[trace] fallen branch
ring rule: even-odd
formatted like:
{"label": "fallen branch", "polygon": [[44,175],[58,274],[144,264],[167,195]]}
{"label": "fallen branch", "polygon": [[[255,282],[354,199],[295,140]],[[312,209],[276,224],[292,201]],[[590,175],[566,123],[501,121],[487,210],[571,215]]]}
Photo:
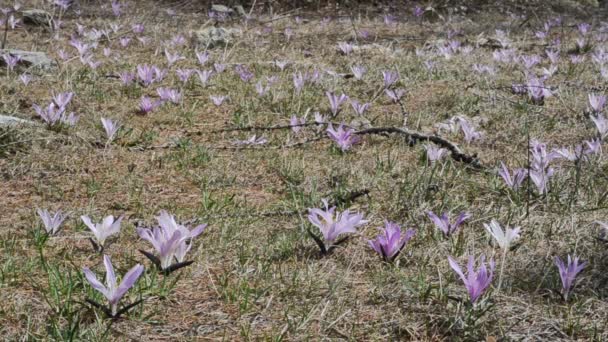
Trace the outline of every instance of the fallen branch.
{"label": "fallen branch", "polygon": [[480,163],[478,159],[475,155],[471,156],[463,153],[457,145],[436,135],[427,135],[422,133],[410,131],[401,128],[393,127],[381,127],[379,128],[372,128],[361,130],[354,133],[358,135],[377,134],[394,133],[404,135],[413,143],[420,141],[428,141],[447,149],[451,152],[451,156],[454,160],[468,164],[477,169],[482,169],[484,168]]}

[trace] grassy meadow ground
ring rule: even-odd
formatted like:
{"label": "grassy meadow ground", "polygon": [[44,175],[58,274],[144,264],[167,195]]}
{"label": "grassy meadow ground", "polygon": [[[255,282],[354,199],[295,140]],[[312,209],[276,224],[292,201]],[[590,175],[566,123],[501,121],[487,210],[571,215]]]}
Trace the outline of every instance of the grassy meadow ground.
{"label": "grassy meadow ground", "polygon": [[[413,4],[395,10],[396,23],[385,23],[381,12],[366,8],[326,20],[323,13],[254,11],[252,20],[231,19],[217,25],[241,29],[242,35],[226,46],[209,49],[210,62],[199,65],[191,32],[214,24],[205,13],[186,6],[148,1],[128,1],[117,18],[109,6],[82,5],[80,15],[71,6],[62,16],[62,28],[55,32],[26,25],[8,31],[7,48],[47,52],[59,65],[52,71],[1,70],[0,112],[40,123],[0,130],[0,304],[0,335],[6,340],[355,340],[604,340],[608,338],[608,250],[596,221],[607,220],[608,183],[606,157],[596,155],[584,161],[555,160],[548,194],[540,194],[527,180],[517,192],[507,188],[497,173],[501,161],[511,168],[528,166],[528,143],[535,138],[553,148],[573,146],[598,135],[588,113],[588,93],[603,94],[606,82],[592,56],[608,42],[601,20],[588,16],[590,49],[576,52],[577,26],[582,21],[566,13],[544,40],[535,35],[555,14],[442,11],[442,18],[412,16]],[[288,124],[293,114],[313,122],[315,112],[331,116],[326,90],[372,104],[363,117],[355,114],[347,99],[332,122],[344,122],[358,130],[373,127],[397,127],[445,138],[479,161],[477,166],[448,157],[432,163],[426,159],[425,143],[396,134],[365,134],[353,148],[342,153],[327,136],[324,125],[304,127],[299,131],[260,128]],[[84,301],[88,298],[105,301],[86,281],[81,268],[88,267],[103,278],[102,256],[92,249],[81,215],[90,215],[96,223],[107,215],[124,216],[121,231],[106,248],[120,276],[138,262],[147,269],[122,301],[144,300],[121,319],[111,321]],[[159,275],[138,249],[153,250],[137,235],[136,227],[151,227],[161,209],[174,214],[180,222],[209,224],[186,257],[195,263],[167,276]],[[323,198],[364,214],[368,222],[331,254],[322,257],[306,230],[318,231],[307,220],[307,208],[321,207]],[[527,82],[523,64],[495,61],[497,29],[509,32],[509,46],[519,55],[539,55],[542,61],[528,72],[540,75],[550,64],[545,51],[554,39],[562,39],[556,73],[544,82],[554,93],[541,105],[511,91],[511,84]],[[447,263],[449,254],[463,265],[468,254],[496,259],[496,276],[482,301],[472,308],[462,282]],[[383,263],[366,241],[375,237],[386,219],[417,231],[394,264]],[[74,127],[47,128],[35,114],[32,104],[47,105],[56,92],[74,92],[69,108],[81,117]],[[95,69],[83,64],[69,42],[80,23],[86,32],[122,25],[117,31],[99,39],[92,58],[102,63]],[[501,290],[497,286],[502,252],[482,225],[494,219],[505,225],[521,227],[521,237],[506,259]],[[560,296],[561,281],[553,260],[570,254],[589,262],[567,301]],[[169,71],[164,80],[147,87],[138,84],[124,85],[114,76],[141,64],[156,65]],[[446,239],[427,217],[426,211],[457,213],[466,210],[473,215],[453,238]],[[142,94],[156,99],[158,86],[179,89],[183,95],[179,104],[165,104],[144,115],[136,113]],[[68,211],[69,216],[59,233],[43,241],[37,208]],[[438,130],[437,124],[457,116],[466,117],[484,136],[468,144],[461,133]],[[212,69],[215,62],[228,65],[204,86],[195,73],[185,85],[176,76],[175,69]],[[382,74],[385,70],[399,71],[399,82],[391,87],[406,90],[400,105],[385,97]],[[116,139],[107,145],[100,118],[116,120],[122,125]],[[294,89],[293,74],[320,71],[318,82],[307,82],[299,94]],[[462,45],[449,59],[437,50],[453,40]],[[254,135],[268,139],[266,144],[246,146],[233,144]],[[249,82],[242,81],[234,68],[242,63],[255,75]],[[263,97],[256,92],[255,83],[276,77]],[[187,57],[168,67],[164,49]],[[368,69],[361,81],[349,76],[354,64]],[[338,42],[350,42],[356,47],[348,56],[339,52]],[[59,15],[60,9],[23,0],[24,7],[40,7]],[[210,95],[228,95],[221,107],[213,104]],[[25,71],[34,76],[27,87],[18,77]],[[143,33],[135,34],[130,27],[137,22],[146,25]],[[473,65],[493,67],[493,72],[476,73]],[[119,37],[132,37],[127,47],[120,46]],[[582,63],[573,63],[569,53],[584,57]],[[65,62],[57,56],[61,48],[70,56]],[[289,61],[283,71],[273,62]],[[184,37],[184,45],[175,44],[178,34]],[[145,45],[135,37],[149,37]]]}

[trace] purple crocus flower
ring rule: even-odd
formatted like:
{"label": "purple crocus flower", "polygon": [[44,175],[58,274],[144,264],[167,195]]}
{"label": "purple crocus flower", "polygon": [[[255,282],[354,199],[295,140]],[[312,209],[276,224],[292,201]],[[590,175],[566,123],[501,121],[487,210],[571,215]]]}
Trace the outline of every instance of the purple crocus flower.
{"label": "purple crocus flower", "polygon": [[58,108],[52,101],[45,110],[36,104],[32,104],[34,109],[37,114],[47,125],[52,126],[60,122],[62,116],[65,109],[60,107]]}
{"label": "purple crocus flower", "polygon": [[255,86],[256,92],[260,98],[266,95],[270,88],[268,85],[266,86],[263,85],[262,81],[258,81]]}
{"label": "purple crocus flower", "polygon": [[110,215],[104,218],[101,223],[95,224],[91,221],[90,217],[84,215],[80,217],[84,223],[91,231],[94,235],[96,240],[97,246],[103,249],[106,240],[111,236],[119,233],[121,226],[122,216],[114,220],[114,216]]}
{"label": "purple crocus flower", "polygon": [[275,62],[274,60],[274,65],[278,67],[281,71],[285,71],[284,70],[289,63],[289,61],[282,61],[276,60]]}
{"label": "purple crocus flower", "polygon": [[293,74],[293,80],[294,88],[296,89],[296,93],[299,94],[303,88],[305,84],[305,77],[301,74],[303,73],[299,72]]}
{"label": "purple crocus flower", "polygon": [[465,276],[457,262],[450,256],[448,256],[448,260],[451,267],[460,277],[464,284],[470,296],[471,303],[475,303],[490,285],[494,275],[495,264],[492,258],[489,263],[490,268],[489,273],[485,263],[485,256],[481,255],[479,263],[479,267],[477,271],[474,271],[475,261],[473,256],[469,256],[467,266],[467,276]]}
{"label": "purple crocus flower", "polygon": [[7,67],[10,71],[13,71],[14,67],[21,61],[21,56],[17,55],[5,54],[4,53],[3,58]]}
{"label": "purple crocus flower", "polygon": [[342,152],[349,150],[352,146],[360,141],[360,138],[354,134],[356,130],[349,128],[345,128],[342,122],[336,130],[330,122],[326,131],[328,135],[338,146]]}
{"label": "purple crocus flower", "polygon": [[327,200],[322,199],[325,209],[315,208],[309,208],[308,221],[319,229],[323,238],[323,242],[309,231],[321,249],[322,254],[328,252],[334,247],[342,241],[335,242],[340,235],[350,233],[356,233],[356,228],[368,222],[369,221],[363,219],[363,215],[359,213],[351,214],[350,210],[348,209],[342,212],[336,212],[336,206],[329,208]]}
{"label": "purple crocus flower", "polygon": [[384,86],[385,88],[389,88],[396,83],[399,79],[399,75],[397,72],[389,71],[382,71]]}
{"label": "purple crocus flower", "polygon": [[591,109],[595,114],[600,113],[603,109],[605,105],[606,101],[606,96],[602,95],[592,94],[588,94],[588,98]]}
{"label": "purple crocus flower", "polygon": [[196,56],[200,65],[204,66],[208,61],[209,59],[209,54],[207,51],[201,52],[195,51]]}
{"label": "purple crocus flower", "polygon": [[118,284],[113,265],[109,256],[104,255],[104,265],[106,269],[106,285],[102,284],[91,270],[85,267],[83,271],[87,280],[92,287],[103,295],[108,300],[110,307],[110,311],[112,318],[118,314],[118,303],[128,290],[133,287],[136,282],[143,272],[145,268],[140,264],[138,264],[129,270],[122,279],[122,281]]}
{"label": "purple crocus flower", "polygon": [[329,99],[331,111],[335,117],[338,114],[340,105],[348,98],[344,93],[339,96],[334,95],[334,93],[329,91],[325,93],[328,99]]}
{"label": "purple crocus flower", "polygon": [[165,88],[162,87],[157,89],[157,93],[163,102],[164,101],[169,101],[175,104],[177,104],[181,101],[182,93],[175,89]]}
{"label": "purple crocus flower", "polygon": [[601,154],[601,140],[599,139],[590,139],[592,140],[587,140],[583,141],[583,153],[587,155],[592,154]]}
{"label": "purple crocus flower", "polygon": [[371,105],[370,103],[364,103],[362,104],[355,100],[351,100],[350,102],[352,107],[357,115],[362,116],[367,110]]}
{"label": "purple crocus flower", "polygon": [[227,66],[226,64],[220,63],[214,63],[214,69],[216,73],[220,73],[224,72]]}
{"label": "purple crocus flower", "polygon": [[117,17],[119,17],[121,15],[122,11],[122,5],[117,1],[112,1],[111,3],[111,7],[113,14]]}
{"label": "purple crocus flower", "polygon": [[599,114],[595,116],[591,115],[590,117],[596,127],[598,132],[599,138],[603,140],[608,134],[608,119],[607,119],[601,114]]}
{"label": "purple crocus flower", "polygon": [[136,23],[131,26],[134,33],[139,34],[143,33],[145,28],[145,26],[144,25],[140,23]]}
{"label": "purple crocus flower", "polygon": [[405,93],[405,90],[403,89],[385,89],[384,91],[387,96],[395,103],[399,102]]}
{"label": "purple crocus flower", "polygon": [[117,122],[113,121],[110,119],[105,118],[101,118],[101,121],[107,137],[107,141],[110,142],[112,141],[120,126]]}
{"label": "purple crocus flower", "polygon": [[129,44],[131,40],[131,38],[127,37],[121,37],[119,40],[120,45],[124,48],[126,48]]}
{"label": "purple crocus flower", "polygon": [[251,72],[247,66],[242,64],[235,67],[235,70],[243,82],[249,82],[254,76],[253,72]]}
{"label": "purple crocus flower", "polygon": [[197,70],[196,72],[202,85],[205,86],[207,85],[210,79],[213,74],[213,70]]}
{"label": "purple crocus flower", "polygon": [[340,52],[344,55],[349,55],[353,50],[353,45],[347,42],[339,42],[338,44],[338,48]]}
{"label": "purple crocus flower", "polygon": [[148,86],[155,82],[155,69],[146,64],[143,65],[137,65],[136,70],[137,68],[137,76],[144,86]]}
{"label": "purple crocus flower", "polygon": [[19,78],[24,85],[27,86],[28,86],[32,79],[32,76],[29,74],[21,74],[19,77]]}
{"label": "purple crocus flower", "polygon": [[218,107],[222,105],[224,101],[229,97],[225,96],[212,96],[214,95],[210,96],[211,99],[214,104],[214,105],[218,106]]}
{"label": "purple crocus flower", "polygon": [[292,131],[297,134],[298,133],[301,131],[302,127],[302,125],[306,124],[306,119],[307,118],[303,117],[299,119],[298,118],[294,113],[290,119],[290,123]]}
{"label": "purple crocus flower", "polygon": [[455,233],[458,229],[465,221],[471,217],[471,214],[467,212],[461,212],[457,217],[454,223],[451,223],[447,213],[443,213],[439,218],[433,211],[426,211],[429,218],[434,224],[436,227],[442,231],[445,237],[448,237]]}
{"label": "purple crocus flower", "polygon": [[567,264],[564,264],[563,260],[558,256],[555,259],[555,264],[558,268],[560,277],[562,282],[562,295],[567,302],[569,294],[572,289],[576,279],[577,275],[584,269],[588,262],[579,262],[579,258],[575,256],[573,260],[569,254],[567,260]]}
{"label": "purple crocus flower", "polygon": [[60,108],[65,108],[71,101],[73,97],[74,93],[72,92],[62,92],[64,93],[59,93],[53,96],[53,102]]}
{"label": "purple crocus flower", "polygon": [[377,236],[375,240],[368,240],[368,243],[372,249],[382,256],[383,260],[387,262],[391,262],[396,258],[407,243],[416,233],[414,229],[409,229],[404,233],[399,225],[393,222],[385,221],[385,225],[384,229],[380,229],[382,233]]}
{"label": "purple crocus flower", "polygon": [[514,170],[512,175],[504,163],[505,162],[501,162],[501,169],[499,170],[499,174],[502,178],[507,186],[512,189],[516,191],[521,186],[527,175],[526,170],[521,168]]}
{"label": "purple crocus flower", "polygon": [[445,157],[449,152],[447,149],[438,147],[434,145],[430,144],[428,144],[424,146],[426,151],[426,154],[428,161],[433,162],[437,161]]}
{"label": "purple crocus flower", "polygon": [[60,209],[52,215],[48,210],[37,209],[37,212],[43,223],[45,230],[47,234],[52,235],[56,234],[59,230],[59,228],[65,219],[66,219],[67,215],[63,213]]}
{"label": "purple crocus flower", "polygon": [[139,106],[139,110],[141,114],[146,114],[152,111],[160,105],[161,101],[156,101],[151,98],[147,96],[142,96],[140,100]]}
{"label": "purple crocus flower", "polygon": [[418,18],[422,16],[424,14],[424,10],[423,8],[419,6],[415,6],[415,8],[413,10],[413,15]]}
{"label": "purple crocus flower", "polygon": [[360,80],[362,79],[366,71],[366,68],[362,66],[351,66],[351,71],[353,74],[355,79]]}
{"label": "purple crocus flower", "polygon": [[581,23],[577,25],[577,28],[582,35],[587,35],[591,28],[591,25],[587,23]]}
{"label": "purple crocus flower", "polygon": [[477,131],[476,130],[467,120],[459,116],[458,121],[461,129],[464,134],[466,143],[470,143],[473,141],[481,139],[482,135],[481,132]]}
{"label": "purple crocus flower", "polygon": [[182,83],[187,83],[190,78],[195,71],[196,70],[190,69],[176,69],[176,74]]}
{"label": "purple crocus flower", "polygon": [[170,66],[181,60],[186,59],[178,53],[172,53],[165,49],[164,52],[169,66]]}
{"label": "purple crocus flower", "polygon": [[134,81],[135,77],[135,74],[130,72],[120,72],[118,75],[119,78],[122,84],[126,86],[130,84]]}

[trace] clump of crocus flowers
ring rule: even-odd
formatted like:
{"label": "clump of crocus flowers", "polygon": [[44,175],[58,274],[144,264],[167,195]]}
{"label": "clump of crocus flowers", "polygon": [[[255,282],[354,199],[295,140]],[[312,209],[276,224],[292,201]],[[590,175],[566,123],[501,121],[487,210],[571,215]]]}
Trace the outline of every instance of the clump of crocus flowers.
{"label": "clump of crocus flowers", "polygon": [[317,208],[310,208],[308,218],[311,224],[318,228],[322,235],[321,238],[309,230],[308,233],[318,245],[322,254],[326,254],[332,251],[334,248],[347,240],[348,236],[341,239],[337,239],[342,235],[356,232],[356,228],[368,222],[369,221],[363,219],[363,214],[359,213],[351,213],[349,209],[342,212],[336,212],[336,206],[329,207],[327,200],[322,200],[325,209]]}
{"label": "clump of crocus flowers", "polygon": [[393,222],[385,221],[385,227],[381,229],[380,228],[381,234],[377,236],[375,240],[368,240],[369,245],[373,249],[387,262],[391,262],[395,260],[409,241],[411,240],[416,233],[414,229],[408,229],[407,231],[403,232],[400,226]]}
{"label": "clump of crocus flowers", "polygon": [[478,271],[475,270],[475,261],[473,256],[471,254],[468,258],[466,273],[467,272],[466,276],[455,259],[448,255],[448,260],[451,268],[456,272],[461,279],[469,295],[471,303],[475,303],[483,294],[487,289],[491,283],[494,275],[495,264],[493,259],[490,260],[489,265],[489,271],[485,261],[485,255],[480,256]]}

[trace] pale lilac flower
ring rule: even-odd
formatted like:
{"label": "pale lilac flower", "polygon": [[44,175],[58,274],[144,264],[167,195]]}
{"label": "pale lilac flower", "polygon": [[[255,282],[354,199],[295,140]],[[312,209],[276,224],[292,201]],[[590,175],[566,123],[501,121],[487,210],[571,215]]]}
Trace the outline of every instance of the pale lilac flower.
{"label": "pale lilac flower", "polygon": [[467,212],[462,212],[458,215],[453,223],[450,220],[447,213],[443,213],[440,217],[431,211],[426,211],[429,218],[438,229],[442,231],[445,237],[448,237],[455,233],[462,224],[471,217],[471,214]]}
{"label": "pale lilac flower", "polygon": [[139,34],[143,33],[145,28],[143,24],[139,23],[136,23],[131,26],[133,32],[137,34]]}
{"label": "pale lilac flower", "polygon": [[397,72],[389,71],[382,71],[383,80],[385,89],[386,88],[388,88],[395,84],[399,79],[399,75]]}
{"label": "pale lilac flower", "polygon": [[360,80],[362,79],[366,71],[366,68],[362,66],[351,66],[351,71],[353,74],[355,79]]}
{"label": "pale lilac flower", "polygon": [[370,103],[364,103],[362,104],[355,100],[351,100],[350,102],[352,107],[357,115],[362,116],[367,110],[371,105]]}
{"label": "pale lilac flower", "polygon": [[14,67],[20,62],[22,58],[18,55],[5,54],[4,53],[3,58],[7,67],[10,71],[13,71]]}
{"label": "pale lilac flower", "polygon": [[595,115],[597,116],[591,115],[590,117],[596,127],[598,132],[599,138],[603,140],[608,134],[608,120],[601,114]]}
{"label": "pale lilac flower", "polygon": [[587,140],[583,141],[584,147],[583,153],[587,155],[592,154],[601,154],[601,140],[599,139],[590,139],[592,140]]}
{"label": "pale lilac flower", "polygon": [[135,74],[131,72],[125,72],[127,71],[123,72],[120,72],[118,75],[120,80],[122,84],[126,86],[132,83],[135,79]]}
{"label": "pale lilac flower", "polygon": [[581,23],[577,25],[577,28],[582,35],[587,35],[590,29],[591,29],[591,25],[587,23]]}
{"label": "pale lilac flower", "polygon": [[83,56],[87,54],[90,48],[90,46],[77,39],[73,39],[71,40],[70,40],[69,44],[75,48],[76,48],[80,56]]}
{"label": "pale lilac flower", "polygon": [[582,55],[570,55],[570,59],[572,64],[581,64],[584,60],[584,56]]}
{"label": "pale lilac flower", "polygon": [[184,59],[186,58],[182,56],[178,53],[172,53],[166,49],[165,48],[164,52],[169,66],[171,66],[177,62]]}
{"label": "pale lilac flower", "polygon": [[187,41],[186,40],[184,36],[180,34],[179,34],[172,36],[170,43],[171,46],[181,46],[185,45]]}
{"label": "pale lilac flower", "polygon": [[80,117],[73,112],[68,113],[70,114],[65,114],[65,112],[64,112],[60,119],[61,123],[71,126],[74,126],[78,121]]}
{"label": "pale lilac flower", "polygon": [[105,130],[108,142],[112,141],[120,126],[117,122],[110,120],[112,119],[101,118],[101,120],[104,130]]}
{"label": "pale lilac flower", "polygon": [[182,93],[175,89],[160,87],[162,88],[157,88],[157,93],[163,102],[164,101],[169,101],[175,104],[177,104],[181,101]]}
{"label": "pale lilac flower", "polygon": [[341,52],[341,53],[345,55],[349,55],[353,50],[353,45],[347,42],[339,42],[338,44],[338,48]]}
{"label": "pale lilac flower", "polygon": [[315,122],[319,124],[324,123],[327,121],[326,116],[321,115],[319,112],[315,112],[314,114],[314,118]]}
{"label": "pale lilac flower", "polygon": [[531,76],[528,80],[526,87],[527,87],[528,94],[532,100],[536,103],[542,103],[545,98],[553,96],[551,90],[545,86],[543,81],[537,77]]}
{"label": "pale lilac flower", "polygon": [[398,88],[400,89],[385,89],[384,91],[387,96],[395,103],[399,102],[405,93],[405,91],[406,90]]}
{"label": "pale lilac flower", "polygon": [[526,170],[520,168],[514,170],[513,174],[510,173],[505,164],[501,161],[501,169],[499,170],[499,174],[504,181],[507,186],[512,189],[516,191],[523,183],[527,175]]}
{"label": "pale lilac flower", "polygon": [[207,51],[201,52],[195,51],[195,54],[200,65],[204,66],[208,61],[209,59],[209,54]]}
{"label": "pale lilac flower", "polygon": [[127,37],[121,37],[119,40],[120,45],[124,48],[126,48],[129,44],[131,40],[131,38]]}
{"label": "pale lilac flower", "polygon": [[270,87],[268,86],[264,86],[262,83],[262,81],[258,81],[255,86],[256,92],[257,93],[259,97],[263,97],[269,91]]}
{"label": "pale lilac flower", "polygon": [[150,85],[156,81],[155,74],[155,69],[146,64],[142,65],[137,65],[136,70],[137,68],[137,76],[141,83],[146,87]]}
{"label": "pale lilac flower", "polygon": [[584,38],[578,38],[574,41],[576,41],[576,45],[579,51],[584,51],[587,46],[587,40]]}
{"label": "pale lilac flower", "polygon": [[87,280],[92,287],[103,295],[108,301],[110,305],[110,315],[115,318],[119,313],[118,308],[118,304],[120,300],[130,288],[132,288],[144,270],[144,266],[138,264],[129,270],[122,279],[122,281],[118,284],[114,269],[109,256],[104,255],[104,263],[106,270],[106,285],[103,285],[89,268],[83,268],[83,272]]}
{"label": "pale lilac flower", "polygon": [[438,147],[432,144],[428,144],[423,147],[425,147],[427,159],[431,162],[434,162],[443,159],[449,152],[447,149]]}
{"label": "pale lilac flower", "polygon": [[418,18],[419,18],[423,15],[425,10],[421,7],[419,6],[415,6],[413,10],[413,15]]}
{"label": "pale lilac flower", "polygon": [[532,55],[528,56],[524,55],[520,57],[522,61],[524,66],[526,69],[530,69],[534,67],[536,65],[542,61],[538,55]]}
{"label": "pale lilac flower", "polygon": [[214,72],[212,71],[214,70],[196,70],[196,72],[202,85],[205,86],[207,85]]}
{"label": "pale lilac flower", "polygon": [[255,134],[248,139],[246,140],[238,140],[234,141],[235,146],[236,145],[251,145],[249,146],[258,145],[262,145],[267,143],[268,141],[266,138],[262,137],[257,137]]}
{"label": "pale lilac flower", "polygon": [[309,222],[319,229],[324,240],[321,240],[309,231],[309,233],[315,240],[321,249],[321,252],[324,254],[330,251],[334,247],[343,241],[336,241],[339,236],[348,233],[356,233],[356,228],[368,222],[369,221],[363,219],[363,215],[359,213],[351,214],[349,209],[342,212],[336,212],[336,206],[329,208],[327,200],[323,199],[325,210],[318,208],[308,208],[309,213],[308,218]]}
{"label": "pale lilac flower", "polygon": [[141,114],[146,114],[152,111],[160,105],[161,101],[155,101],[151,98],[147,96],[142,96],[140,100],[139,106],[139,110]]}
{"label": "pale lilac flower", "polygon": [[54,104],[56,103],[51,102],[45,109],[42,108],[36,104],[32,105],[36,113],[47,125],[52,126],[60,122],[62,116],[66,108],[58,107]]}
{"label": "pale lilac flower", "polygon": [[299,119],[298,118],[294,113],[290,119],[290,125],[292,126],[291,128],[294,133],[299,133],[302,128],[302,125],[306,124],[306,119],[307,118],[303,117]]}
{"label": "pale lilac flower", "polygon": [[67,215],[63,213],[60,209],[52,215],[48,210],[37,209],[37,212],[43,223],[45,231],[50,235],[56,234],[59,230],[59,228],[65,219],[66,219]]}
{"label": "pale lilac flower", "polygon": [[112,1],[111,3],[111,7],[113,14],[117,17],[119,17],[121,15],[122,11],[122,5],[117,1]]}
{"label": "pale lilac flower", "polygon": [[235,70],[243,82],[249,82],[254,76],[253,72],[251,72],[247,66],[240,64],[242,65],[236,65]]}
{"label": "pale lilac flower", "polygon": [[74,93],[72,92],[66,92],[62,93],[59,93],[53,96],[53,102],[60,108],[65,108],[71,101],[73,97]]}
{"label": "pale lilac flower", "polygon": [[96,242],[100,249],[103,249],[106,240],[111,236],[119,233],[121,226],[122,216],[115,220],[112,215],[105,217],[101,223],[94,224],[88,216],[81,216],[81,218],[84,223],[91,231],[95,235]]}
{"label": "pale lilac flower", "polygon": [[59,58],[63,60],[64,61],[68,60],[70,57],[68,53],[65,50],[61,49],[57,51]]}
{"label": "pale lilac flower", "polygon": [[543,76],[546,78],[548,78],[552,76],[558,71],[558,67],[556,65],[552,65],[548,68],[543,67],[542,70]]}
{"label": "pale lilac flower", "polygon": [[345,94],[341,94],[340,96],[337,96],[332,92],[327,91],[326,94],[327,98],[329,99],[331,111],[335,117],[338,114],[340,105],[348,98]]}
{"label": "pale lilac flower", "polygon": [[372,249],[382,256],[383,260],[387,262],[391,262],[397,257],[408,242],[415,235],[416,231],[413,229],[408,229],[407,231],[403,232],[400,226],[394,222],[386,221],[384,229],[379,229],[382,233],[377,236],[375,240],[368,240],[368,243]]}
{"label": "pale lilac flower", "polygon": [[26,73],[19,75],[19,78],[24,85],[27,86],[31,82],[32,78],[33,77],[29,74],[24,74]]}
{"label": "pale lilac flower", "polygon": [[368,39],[370,37],[371,33],[369,30],[365,29],[359,31],[359,37],[363,39]]}
{"label": "pale lilac flower", "polygon": [[566,265],[559,256],[555,258],[555,265],[557,266],[562,283],[562,295],[567,302],[569,294],[572,289],[576,279],[577,275],[584,269],[588,262],[579,262],[579,258],[575,256],[573,259],[569,254],[568,256]]}
{"label": "pale lilac flower", "polygon": [[57,6],[62,9],[60,10],[66,11],[69,7],[71,4],[71,0],[54,0],[52,4]]}
{"label": "pale lilac flower", "polygon": [[448,260],[451,267],[460,277],[464,284],[470,296],[471,303],[475,303],[490,285],[494,275],[495,264],[492,258],[489,263],[490,270],[487,269],[485,262],[485,256],[481,255],[479,263],[479,268],[476,272],[474,269],[475,261],[473,256],[469,256],[467,266],[467,276],[465,276],[457,262],[450,256],[448,256]]}
{"label": "pale lilac flower", "polygon": [[592,94],[588,94],[588,98],[591,109],[595,114],[600,113],[603,109],[605,105],[606,101],[606,96],[602,95]]}
{"label": "pale lilac flower", "polygon": [[140,42],[140,43],[142,46],[146,46],[150,42],[150,38],[145,36],[139,36],[135,38]]}
{"label": "pale lilac flower", "polygon": [[109,48],[107,47],[103,49],[103,55],[106,57],[110,57],[112,53],[112,50]]}
{"label": "pale lilac flower", "polygon": [[388,26],[392,26],[396,25],[396,20],[395,16],[394,16],[390,14],[385,14],[383,17],[384,24]]}
{"label": "pale lilac flower", "polygon": [[355,130],[350,128],[345,128],[342,122],[337,129],[338,130],[334,129],[333,125],[330,123],[328,126],[326,131],[328,135],[338,146],[342,152],[349,150],[352,146],[360,141],[359,137],[355,135]]}
{"label": "pale lilac flower", "polygon": [[547,169],[533,169],[529,170],[529,175],[530,179],[534,184],[537,188],[539,194],[544,194],[549,190],[548,184],[549,178],[554,175],[554,171],[551,167]]}
{"label": "pale lilac flower", "polygon": [[501,226],[496,220],[492,220],[489,224],[483,224],[486,230],[496,241],[500,247],[504,250],[508,250],[512,242],[513,242],[520,238],[520,227],[510,228],[512,227],[505,227],[504,231]]}
{"label": "pale lilac flower", "polygon": [[537,31],[536,33],[535,31],[535,36],[539,39],[543,40],[547,37],[548,33],[549,32],[543,31]]}
{"label": "pale lilac flower", "polygon": [[214,105],[218,106],[218,107],[222,105],[222,104],[227,98],[227,96],[212,96],[214,95],[210,96],[211,99],[214,104]]}
{"label": "pale lilac flower", "polygon": [[467,120],[459,116],[458,121],[458,122],[463,133],[465,137],[464,137],[466,142],[469,143],[473,142],[473,141],[481,139],[482,135],[481,132],[477,131],[476,130]]}
{"label": "pale lilac flower", "polygon": [[195,71],[196,70],[190,69],[176,69],[176,74],[182,83],[187,83],[190,78]]}
{"label": "pale lilac flower", "polygon": [[282,61],[276,60],[275,62],[274,60],[274,65],[278,67],[281,71],[284,71],[285,67],[289,64],[289,61]]}
{"label": "pale lilac flower", "polygon": [[555,50],[545,50],[545,52],[552,64],[557,65],[559,61],[559,51]]}
{"label": "pale lilac flower", "polygon": [[293,74],[293,83],[296,90],[296,93],[299,94],[304,86],[305,82],[305,77],[303,76],[301,72],[299,72]]}
{"label": "pale lilac flower", "polygon": [[227,66],[226,64],[220,63],[214,63],[214,69],[216,73],[220,73],[224,72]]}

